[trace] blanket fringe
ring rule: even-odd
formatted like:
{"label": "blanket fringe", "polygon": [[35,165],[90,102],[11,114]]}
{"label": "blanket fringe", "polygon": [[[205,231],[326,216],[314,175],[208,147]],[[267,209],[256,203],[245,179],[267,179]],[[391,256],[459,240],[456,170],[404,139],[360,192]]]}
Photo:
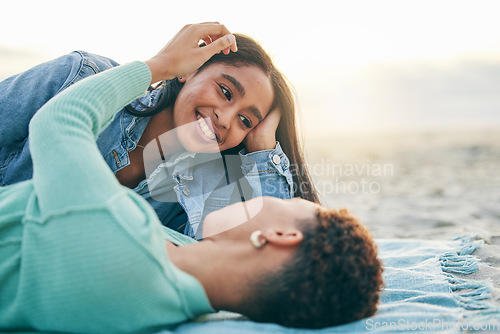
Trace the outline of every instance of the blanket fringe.
{"label": "blanket fringe", "polygon": [[475,250],[479,248],[484,244],[484,240],[467,241],[471,237],[464,238],[459,239],[462,243],[466,243],[457,251],[450,251],[443,254],[439,258],[441,265],[443,271],[449,273],[466,274],[470,274],[475,272],[478,270],[479,266],[477,257],[471,255]]}
{"label": "blanket fringe", "polygon": [[[492,289],[489,282],[469,280],[454,276],[453,274],[458,274],[467,275],[476,272],[479,268],[479,259],[475,256],[471,255],[475,250],[479,248],[484,244],[484,240],[474,240],[469,236],[459,238],[463,246],[457,251],[450,251],[443,254],[439,257],[443,273],[450,285],[451,290],[455,292],[453,295],[459,304],[465,309],[472,312],[465,312],[463,319],[463,323],[469,326],[469,330],[473,330],[479,325],[490,325],[492,324],[496,326],[500,324],[500,308],[490,302]],[[495,328],[500,330],[500,326]]]}

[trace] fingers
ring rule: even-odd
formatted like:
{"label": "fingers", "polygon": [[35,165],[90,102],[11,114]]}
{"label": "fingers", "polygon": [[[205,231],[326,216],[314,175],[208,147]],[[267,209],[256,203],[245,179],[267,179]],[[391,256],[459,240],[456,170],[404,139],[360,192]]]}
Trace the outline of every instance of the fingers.
{"label": "fingers", "polygon": [[216,21],[212,21],[214,22],[203,22],[198,24],[216,24],[220,25],[220,22]]}
{"label": "fingers", "polygon": [[236,39],[234,35],[230,34],[229,34],[215,40],[209,45],[204,48],[206,52],[210,54],[211,55],[218,53],[222,51],[225,55],[229,54],[230,50],[231,50],[231,46],[236,44]]}
{"label": "fingers", "polygon": [[212,43],[212,40],[210,36],[207,36],[201,39],[204,41],[205,45],[208,45]]}
{"label": "fingers", "polygon": [[279,118],[281,115],[281,111],[279,107],[276,107],[270,111],[268,115],[268,116],[270,115],[274,115],[274,116]]}
{"label": "fingers", "polygon": [[220,22],[207,22],[203,23],[190,25],[187,26],[197,29],[200,31],[204,32],[208,35],[221,36],[231,33],[230,32],[224,25],[219,23]]}
{"label": "fingers", "polygon": [[[166,46],[153,57],[144,62],[150,67],[153,82],[169,79],[191,73],[197,69],[215,54],[222,52],[226,54],[237,51],[236,39],[225,26],[215,22],[204,23],[184,26],[169,42]],[[200,40],[204,41],[206,46],[202,48],[199,47]]]}
{"label": "fingers", "polygon": [[204,41],[207,46],[211,45],[217,41],[219,42],[215,44],[210,48],[204,51],[210,51],[210,53],[214,54],[222,51],[225,54],[229,54],[230,51],[237,52],[237,48],[236,39],[225,26],[217,22],[208,22],[194,25],[189,25],[185,27],[191,28],[196,31],[197,36],[199,39]]}
{"label": "fingers", "polygon": [[279,108],[274,108],[276,109],[271,110],[268,114],[263,121],[264,122],[268,122],[266,123],[272,124],[276,127],[277,127],[280,121],[281,117],[281,112]]}

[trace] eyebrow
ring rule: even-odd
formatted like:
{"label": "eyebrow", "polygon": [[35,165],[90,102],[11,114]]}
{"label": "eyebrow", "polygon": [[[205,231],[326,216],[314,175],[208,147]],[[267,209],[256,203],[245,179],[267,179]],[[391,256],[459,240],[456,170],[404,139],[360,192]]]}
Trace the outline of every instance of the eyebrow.
{"label": "eyebrow", "polygon": [[[246,92],[244,87],[243,86],[237,79],[232,76],[231,75],[222,73],[221,76],[231,82],[235,87],[240,95],[240,96],[244,96]],[[261,113],[259,109],[254,105],[253,105],[249,107],[250,112],[259,120],[259,122],[263,120],[262,114]]]}
{"label": "eyebrow", "polygon": [[263,119],[262,115],[258,108],[254,105],[253,105],[249,107],[250,112],[261,122]]}
{"label": "eyebrow", "polygon": [[228,74],[221,74],[221,76],[231,82],[236,88],[241,96],[244,96],[246,92],[243,86],[237,79],[232,76]]}

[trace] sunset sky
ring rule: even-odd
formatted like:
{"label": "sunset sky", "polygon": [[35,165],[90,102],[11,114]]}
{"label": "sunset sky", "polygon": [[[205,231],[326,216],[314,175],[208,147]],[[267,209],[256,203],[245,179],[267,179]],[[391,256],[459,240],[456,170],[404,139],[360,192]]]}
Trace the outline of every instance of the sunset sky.
{"label": "sunset sky", "polygon": [[184,24],[216,20],[226,25],[231,31],[245,33],[260,41],[295,87],[302,115],[302,122],[306,135],[321,135],[336,132],[356,132],[453,126],[500,126],[500,1],[400,1],[242,1],[238,2],[182,1],[111,1],[34,0],[30,1],[2,1],[0,27],[0,80],[38,63],[75,50],[84,50],[110,57],[119,62],[146,59],[156,53]]}

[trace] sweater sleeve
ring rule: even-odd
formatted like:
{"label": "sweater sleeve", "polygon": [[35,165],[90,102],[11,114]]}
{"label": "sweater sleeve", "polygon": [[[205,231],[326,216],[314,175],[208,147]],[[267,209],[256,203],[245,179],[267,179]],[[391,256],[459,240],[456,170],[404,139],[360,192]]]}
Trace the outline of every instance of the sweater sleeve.
{"label": "sweater sleeve", "polygon": [[119,183],[103,159],[96,145],[96,137],[112,119],[115,114],[134,99],[144,94],[150,83],[151,75],[148,66],[141,62],[133,62],[101,73],[77,83],[52,99],[34,116],[30,124],[30,146],[34,167],[33,180],[39,208],[44,216],[72,209],[77,206],[81,208],[101,204],[124,189]]}

